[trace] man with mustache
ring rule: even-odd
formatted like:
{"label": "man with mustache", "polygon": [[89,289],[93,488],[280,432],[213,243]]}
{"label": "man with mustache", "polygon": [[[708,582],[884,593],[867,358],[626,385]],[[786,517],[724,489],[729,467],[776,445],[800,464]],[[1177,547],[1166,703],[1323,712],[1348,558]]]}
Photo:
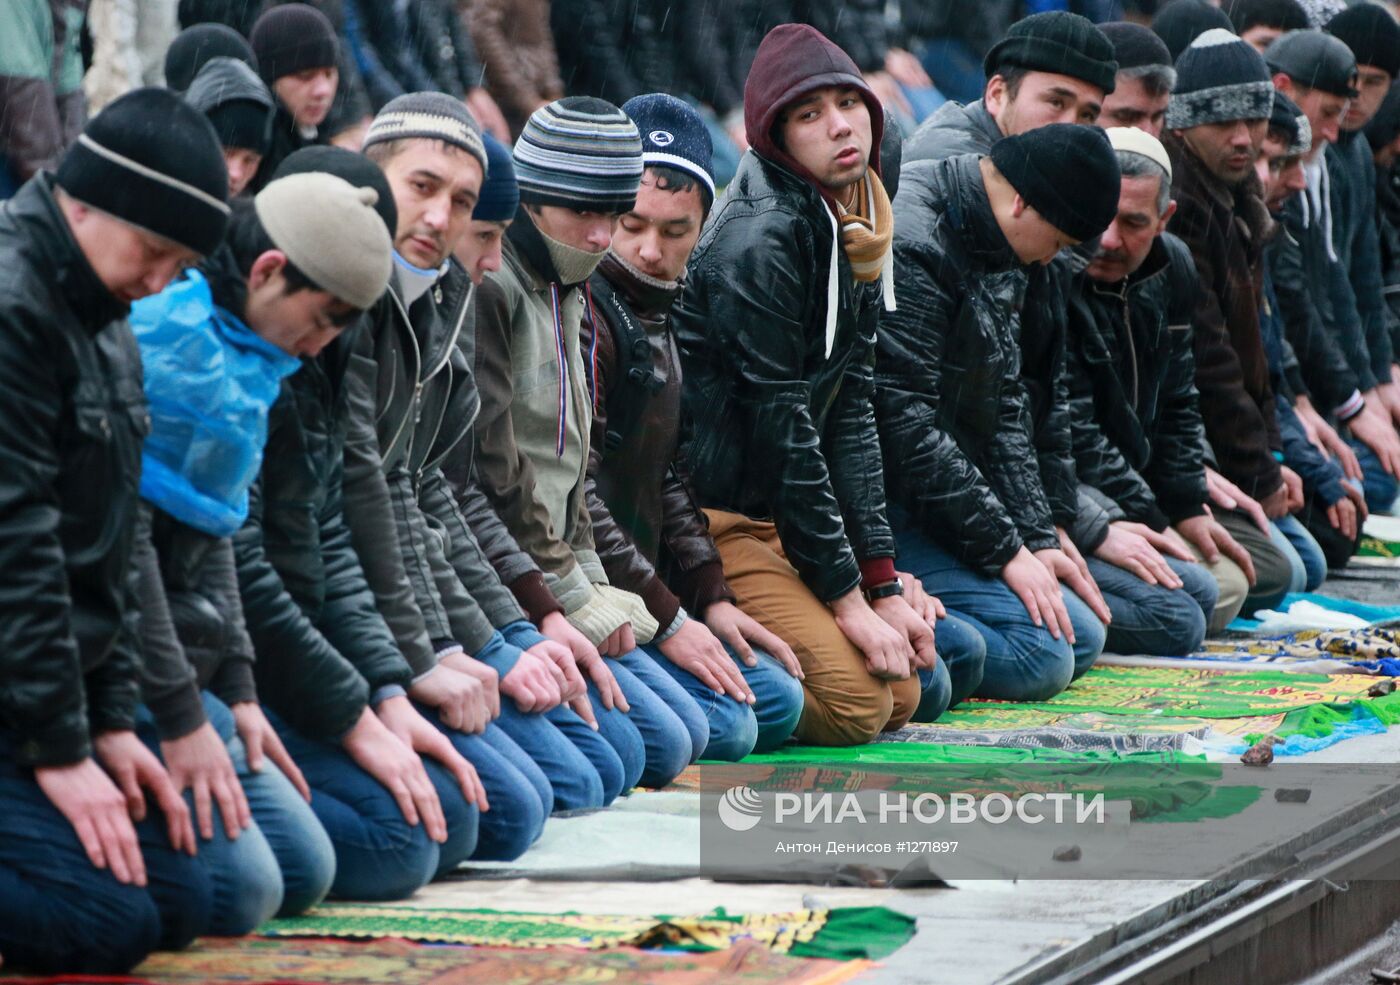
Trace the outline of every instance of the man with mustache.
{"label": "man with mustache", "polygon": [[1192,544],[1212,563],[1224,555],[1246,572],[1254,570],[1248,554],[1209,514],[1190,341],[1189,314],[1194,271],[1184,244],[1164,231],[1173,213],[1170,161],[1159,140],[1139,128],[1108,129],[1123,174],[1117,212],[1088,268],[1076,276],[1070,305],[1069,358],[1077,472],[1086,492],[1100,499],[1112,518],[1088,563],[1114,615],[1108,631],[1108,647],[1118,652],[1169,655],[1193,652],[1201,643],[1209,624],[1218,629],[1239,613],[1246,590],[1231,592],[1228,611],[1211,620],[1220,593],[1213,578],[1192,560]]}

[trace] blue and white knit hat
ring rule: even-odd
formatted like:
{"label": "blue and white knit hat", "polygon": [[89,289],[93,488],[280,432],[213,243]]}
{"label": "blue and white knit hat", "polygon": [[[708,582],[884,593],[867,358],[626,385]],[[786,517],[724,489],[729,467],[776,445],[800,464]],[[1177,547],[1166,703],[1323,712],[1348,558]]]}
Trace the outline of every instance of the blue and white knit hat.
{"label": "blue and white knit hat", "polygon": [[624,213],[633,209],[643,169],[643,153],[640,133],[631,119],[613,104],[595,97],[575,96],[553,101],[533,112],[515,145],[513,154],[521,202],[608,213]]}
{"label": "blue and white knit hat", "polygon": [[651,93],[630,98],[621,108],[635,123],[642,136],[644,166],[660,165],[677,169],[690,175],[700,182],[705,191],[701,196],[707,209],[713,202],[715,195],[712,161],[713,145],[708,129],[697,111],[681,99],[664,93]]}
{"label": "blue and white knit hat", "polygon": [[1274,91],[1269,69],[1261,55],[1241,38],[1224,29],[1211,29],[1198,36],[1176,61],[1177,81],[1167,109],[1166,128],[1181,130],[1212,123],[1240,120],[1266,120],[1270,117]]}

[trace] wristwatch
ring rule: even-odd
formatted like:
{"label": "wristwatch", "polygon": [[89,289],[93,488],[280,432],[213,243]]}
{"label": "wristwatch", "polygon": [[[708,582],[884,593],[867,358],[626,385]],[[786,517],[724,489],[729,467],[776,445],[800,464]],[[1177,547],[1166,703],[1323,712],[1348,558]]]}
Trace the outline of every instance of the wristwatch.
{"label": "wristwatch", "polygon": [[904,595],[905,589],[901,579],[896,579],[864,589],[863,593],[867,601],[872,603],[880,599]]}

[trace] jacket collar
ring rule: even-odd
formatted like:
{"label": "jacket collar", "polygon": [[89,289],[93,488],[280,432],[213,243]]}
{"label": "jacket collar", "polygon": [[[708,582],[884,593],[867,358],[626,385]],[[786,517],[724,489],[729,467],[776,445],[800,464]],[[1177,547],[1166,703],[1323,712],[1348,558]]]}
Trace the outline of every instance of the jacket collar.
{"label": "jacket collar", "polygon": [[41,262],[51,274],[59,294],[76,317],[82,328],[91,334],[96,334],[112,322],[127,316],[130,307],[110,292],[95,273],[73,236],[54,196],[54,182],[51,174],[43,173],[27,183],[4,207],[17,224],[29,233],[30,242],[36,246]]}
{"label": "jacket collar", "polygon": [[506,230],[505,239],[514,249],[518,261],[533,283],[533,290],[543,290],[551,283],[562,283],[551,258],[547,246],[527,208],[523,204],[518,207],[515,219]]}
{"label": "jacket collar", "polygon": [[1124,298],[1136,293],[1149,284],[1166,275],[1170,268],[1170,257],[1160,235],[1154,239],[1147,257],[1139,268],[1123,280],[1113,283],[1106,283],[1095,280],[1085,271],[1082,275],[1095,293]]}
{"label": "jacket collar", "polygon": [[950,187],[947,202],[950,213],[959,231],[964,247],[973,258],[990,269],[1010,269],[1023,267],[997,221],[987,194],[978,156],[960,155],[945,162]]}
{"label": "jacket collar", "polygon": [[395,279],[391,278],[384,302],[390,305],[391,316],[406,336],[405,340],[416,355],[419,380],[425,382],[433,377],[449,360],[465,321],[473,292],[469,276],[453,256],[448,262],[448,267],[434,287],[415,300],[412,305],[405,305],[398,291]]}
{"label": "jacket collar", "polygon": [[1251,172],[1243,181],[1235,185],[1230,185],[1216,177],[1188,145],[1174,134],[1167,134],[1165,144],[1173,161],[1174,174],[1180,169],[1183,176],[1180,186],[1186,190],[1195,189],[1219,209],[1236,215],[1243,221],[1251,249],[1258,252],[1275,233],[1275,222],[1270,216],[1264,202],[1258,178]]}
{"label": "jacket collar", "polygon": [[604,258],[599,267],[598,273],[627,303],[642,318],[657,318],[664,317],[684,288],[684,278],[674,282],[662,282],[645,276],[623,261],[610,251]]}

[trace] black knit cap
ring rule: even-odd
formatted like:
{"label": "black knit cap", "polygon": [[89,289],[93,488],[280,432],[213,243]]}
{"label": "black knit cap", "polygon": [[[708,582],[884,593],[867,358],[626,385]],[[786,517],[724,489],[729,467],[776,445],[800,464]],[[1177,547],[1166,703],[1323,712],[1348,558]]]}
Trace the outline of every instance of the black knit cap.
{"label": "black knit cap", "polygon": [[1228,0],[1221,6],[1228,14],[1237,33],[1241,34],[1255,27],[1262,26],[1283,31],[1302,30],[1311,26],[1307,13],[1295,0]]}
{"label": "black knit cap", "polygon": [[1151,29],[1162,39],[1169,51],[1174,62],[1199,35],[1212,28],[1222,28],[1235,34],[1231,19],[1218,8],[1202,0],[1174,0],[1163,7],[1152,20]]}
{"label": "black knit cap", "polygon": [[392,189],[379,166],[361,154],[333,146],[311,146],[296,151],[286,157],[273,173],[272,181],[294,174],[322,172],[341,178],[353,186],[373,188],[378,194],[378,199],[374,206],[389,231],[392,240],[397,232],[397,211]]}
{"label": "black knit cap", "polygon": [[1285,74],[1298,84],[1347,98],[1353,98],[1356,94],[1357,61],[1351,49],[1341,40],[1319,30],[1294,31],[1281,36],[1271,43],[1264,55],[1267,65],[1273,72]]}
{"label": "black knit cap", "polygon": [[215,132],[206,117],[168,89],[151,87],[132,90],[111,103],[90,122],[62,159],[55,178],[58,185],[76,200],[207,256],[218,247],[224,237],[230,212],[227,204],[228,174]]}
{"label": "black knit cap", "polygon": [[1099,25],[1099,30],[1110,40],[1119,71],[1154,66],[1171,67],[1174,60],[1166,45],[1151,29],[1136,23],[1122,21]]}
{"label": "black knit cap", "polygon": [[1400,27],[1386,10],[1378,6],[1368,4],[1352,7],[1338,14],[1327,23],[1325,31],[1344,42],[1351,50],[1358,65],[1373,67],[1389,74],[1393,81],[1400,73]]}
{"label": "black knit cap", "polygon": [[990,159],[1022,198],[1050,224],[1079,243],[1099,236],[1113,220],[1118,210],[1121,176],[1117,156],[1103,130],[1093,127],[1068,124],[1052,124],[999,140],[991,146]]}
{"label": "black knit cap", "polygon": [[1089,20],[1079,15],[1061,11],[1050,11],[1029,16],[1013,24],[1002,39],[990,49],[984,61],[984,70],[988,79],[1006,66],[1069,76],[1111,93],[1114,88],[1117,68],[1111,43]]}
{"label": "black knit cap", "polygon": [[311,69],[336,67],[338,63],[338,44],[332,24],[322,12],[306,4],[294,3],[271,8],[258,18],[250,38],[260,74],[269,86],[282,77]]}
{"label": "black knit cap", "polygon": [[181,32],[170,45],[165,58],[164,71],[167,86],[178,93],[187,90],[202,67],[211,59],[217,57],[231,57],[243,62],[256,70],[257,66],[253,50],[245,39],[233,29],[221,24],[206,23],[196,25]]}

